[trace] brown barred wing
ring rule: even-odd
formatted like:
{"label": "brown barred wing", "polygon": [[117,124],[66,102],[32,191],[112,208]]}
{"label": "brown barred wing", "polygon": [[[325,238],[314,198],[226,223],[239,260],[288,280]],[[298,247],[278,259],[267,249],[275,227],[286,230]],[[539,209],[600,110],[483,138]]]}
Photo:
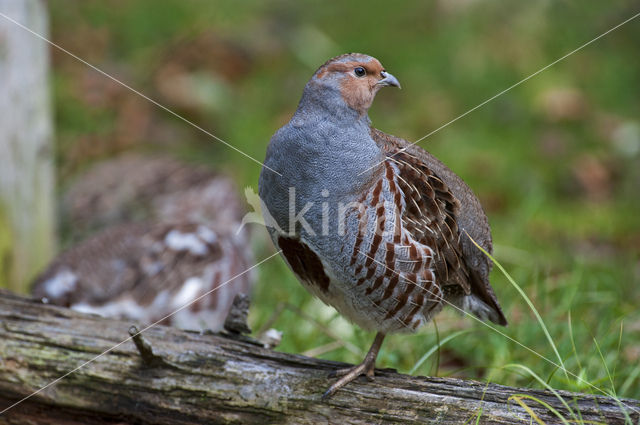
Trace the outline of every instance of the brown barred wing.
{"label": "brown barred wing", "polygon": [[474,258],[468,256],[470,241],[464,240],[467,246],[466,251],[462,238],[467,238],[460,226],[463,207],[466,220],[471,213],[475,221],[485,223],[486,229],[479,230],[488,240],[486,248],[491,252],[490,232],[483,212],[476,197],[464,182],[439,161],[420,148],[405,141],[372,128],[371,136],[387,155],[384,167],[393,164],[398,173],[397,180],[406,204],[402,217],[403,226],[415,240],[429,247],[434,251],[433,266],[435,273],[435,280],[444,294],[445,299],[483,319],[487,319],[499,324],[506,325],[506,321],[488,280],[489,266],[477,269],[476,264],[486,262],[483,254],[475,248],[473,252]]}
{"label": "brown barred wing", "polygon": [[[470,293],[469,276],[462,258],[459,230],[456,219],[460,209],[460,203],[451,192],[445,183],[419,158],[391,143],[383,144],[388,159],[385,164],[393,163],[398,172],[397,180],[406,204],[402,217],[402,225],[416,241],[431,248],[434,252],[433,265],[436,280],[445,293],[450,291]],[[374,131],[375,136],[391,138],[383,133]]]}

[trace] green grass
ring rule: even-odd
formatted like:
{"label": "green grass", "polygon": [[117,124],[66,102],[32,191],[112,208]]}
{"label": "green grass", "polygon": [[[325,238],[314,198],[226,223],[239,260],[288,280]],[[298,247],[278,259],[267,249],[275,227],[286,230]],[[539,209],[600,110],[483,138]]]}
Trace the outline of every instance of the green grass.
{"label": "green grass", "polygon": [[[437,133],[420,143],[463,177],[482,199],[494,231],[495,258],[505,266],[490,277],[510,324],[501,332],[567,369],[567,373],[487,327],[447,310],[437,317],[439,341],[431,324],[413,335],[390,335],[382,347],[377,365],[420,375],[459,376],[511,385],[598,393],[594,386],[619,397],[640,398],[640,238],[639,155],[640,137],[627,130],[640,125],[640,58],[637,54],[640,21],[631,23]],[[165,1],[159,8],[154,1],[119,2],[117,8],[95,0],[73,3],[50,0],[53,39],[162,102],[154,77],[164,58],[175,54],[176,44],[208,30],[246,50],[252,61],[249,69],[227,84],[228,95],[219,108],[205,113],[185,112],[187,117],[260,161],[270,136],[294,111],[303,86],[315,67],[334,54],[357,50],[373,54],[402,82],[403,90],[380,93],[370,115],[377,128],[414,141],[635,13],[630,0],[601,3],[539,2],[524,4],[490,0],[453,8],[449,2],[408,2],[392,9],[387,2],[333,4],[282,2],[265,5],[255,1],[243,2]],[[151,108],[151,120],[161,133],[142,132],[126,145],[117,145],[118,110],[129,94],[88,105],[82,95],[86,70],[67,56],[54,55],[57,150],[63,188],[75,172],[95,160],[129,148],[174,152],[233,174],[241,188],[248,185],[256,189],[259,166],[159,110]],[[306,293],[279,258],[262,265],[250,320],[255,330],[267,323],[285,333],[279,350],[297,353],[334,346],[320,357],[359,363],[374,336],[353,326]],[[544,102],[561,88],[577,92],[577,113],[564,117]],[[271,252],[262,229],[255,229],[258,260]],[[100,50],[74,38],[79,31],[90,39],[104,40]],[[101,140],[100,149],[78,149],[87,138]],[[157,135],[175,135],[160,144]],[[522,404],[537,402],[515,395]]]}

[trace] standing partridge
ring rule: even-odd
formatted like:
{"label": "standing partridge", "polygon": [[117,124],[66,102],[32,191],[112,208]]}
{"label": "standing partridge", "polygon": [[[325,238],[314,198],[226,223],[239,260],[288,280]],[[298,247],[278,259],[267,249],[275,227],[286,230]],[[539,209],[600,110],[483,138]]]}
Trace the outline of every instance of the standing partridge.
{"label": "standing partridge", "polygon": [[486,216],[478,200],[468,186],[444,164],[423,149],[373,128],[367,113],[379,89],[386,86],[400,87],[398,80],[384,69],[378,60],[368,55],[353,53],[334,57],[319,68],[306,85],[297,109],[291,120],[274,134],[268,147],[258,187],[269,234],[293,272],[308,290],[364,329],[378,331],[375,340],[361,365],[336,372],[340,378],[324,394],[325,399],[362,374],[373,378],[376,358],[385,335],[391,332],[412,332],[430,320],[446,303],[486,320],[502,325],[507,323],[488,280],[491,264],[474,243],[491,253],[492,247],[490,230]]}

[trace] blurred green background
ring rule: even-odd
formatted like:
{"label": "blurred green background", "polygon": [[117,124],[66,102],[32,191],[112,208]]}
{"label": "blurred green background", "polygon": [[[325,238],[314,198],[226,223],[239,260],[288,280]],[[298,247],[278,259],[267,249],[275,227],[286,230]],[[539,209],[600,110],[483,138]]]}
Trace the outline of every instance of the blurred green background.
{"label": "blurred green background", "polygon": [[[377,363],[382,366],[422,375],[457,376],[513,385],[540,387],[532,375],[508,364],[525,365],[555,388],[594,392],[593,385],[621,396],[640,398],[640,86],[640,23],[637,19],[419,143],[468,181],[483,203],[493,228],[496,256],[537,307],[568,370],[581,378],[572,376],[483,325],[446,310],[435,322],[413,335],[393,335],[386,340]],[[318,66],[334,55],[354,51],[374,55],[401,81],[403,89],[380,92],[370,113],[374,126],[412,142],[640,11],[638,1],[581,2],[575,1],[518,2],[471,0],[338,2],[145,0],[141,1],[49,0],[53,41],[261,161],[269,138],[294,112],[304,84]],[[235,177],[239,187],[256,187],[260,166],[63,53],[52,48],[57,163],[60,193],[82,171],[97,161],[130,150],[166,152],[219,169]],[[254,292],[251,322],[254,331],[270,325],[284,332],[279,350],[359,363],[374,335],[360,330],[308,295],[278,257],[260,268],[260,281]],[[492,281],[510,324],[504,333],[555,362],[559,361],[528,305],[502,273],[494,269]],[[256,257],[260,260],[274,251],[263,230],[255,227]],[[454,336],[423,363],[417,361],[445,338]]]}

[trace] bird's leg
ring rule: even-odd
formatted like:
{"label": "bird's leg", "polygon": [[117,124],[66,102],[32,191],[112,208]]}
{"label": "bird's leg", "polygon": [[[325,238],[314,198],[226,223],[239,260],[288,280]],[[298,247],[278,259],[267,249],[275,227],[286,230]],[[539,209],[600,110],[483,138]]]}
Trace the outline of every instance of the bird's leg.
{"label": "bird's leg", "polygon": [[352,367],[338,370],[331,374],[331,376],[340,376],[341,378],[337,381],[323,394],[322,399],[324,400],[330,397],[338,391],[342,387],[362,375],[366,375],[369,380],[373,380],[376,359],[385,336],[383,332],[378,332],[371,347],[365,357],[362,363]]}

